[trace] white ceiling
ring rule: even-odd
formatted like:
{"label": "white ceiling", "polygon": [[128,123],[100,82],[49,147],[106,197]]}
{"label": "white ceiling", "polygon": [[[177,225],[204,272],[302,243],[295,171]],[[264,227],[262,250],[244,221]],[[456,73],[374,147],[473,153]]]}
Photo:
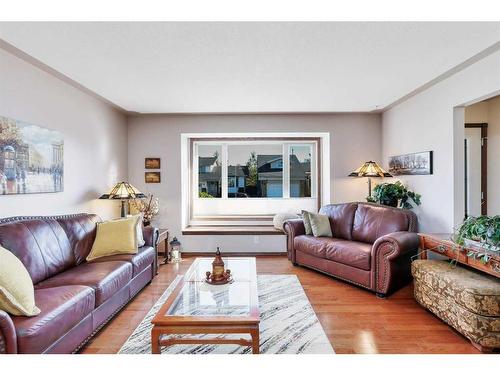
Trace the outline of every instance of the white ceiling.
{"label": "white ceiling", "polygon": [[381,109],[500,40],[500,23],[275,23],[0,23],[0,38],[103,97],[128,111],[145,113],[224,112],[332,112],[369,111]]}

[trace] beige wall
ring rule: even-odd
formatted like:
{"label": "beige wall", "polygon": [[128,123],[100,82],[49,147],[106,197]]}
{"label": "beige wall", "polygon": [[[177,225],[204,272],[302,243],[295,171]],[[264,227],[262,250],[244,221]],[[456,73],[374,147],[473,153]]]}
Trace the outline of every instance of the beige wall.
{"label": "beige wall", "polygon": [[[381,133],[380,114],[334,114],[300,115],[152,115],[129,117],[128,144],[129,180],[144,192],[153,193],[159,197],[162,209],[161,214],[156,222],[157,226],[170,228],[173,234],[180,238],[185,248],[191,251],[201,251],[214,250],[216,245],[227,251],[267,251],[272,252],[285,250],[285,239],[281,236],[180,236],[181,228],[181,141],[181,133],[199,133],[220,132],[224,133],[251,132],[329,132],[331,153],[331,202],[341,202],[363,200],[367,194],[366,180],[346,177],[349,173],[367,160],[380,160],[381,152]],[[144,184],[144,157],[161,157],[162,169],[162,184]]]}
{"label": "beige wall", "polygon": [[0,48],[0,115],[60,131],[63,135],[65,143],[64,147],[65,179],[64,192],[58,193],[0,196],[0,217],[19,215],[44,215],[83,212],[95,212],[106,218],[118,215],[117,202],[99,201],[95,199],[118,180],[127,178],[127,129],[125,116],[109,106],[9,53]]}
{"label": "beige wall", "polygon": [[488,161],[488,215],[496,215],[500,214],[500,127],[500,96],[465,107],[465,123],[488,123],[488,153],[487,157]]}
{"label": "beige wall", "polygon": [[434,174],[426,176],[403,176],[402,180],[417,192],[422,194],[422,206],[416,210],[419,217],[420,230],[430,232],[451,232],[455,226],[461,222],[464,210],[463,171],[464,106],[479,99],[492,96],[500,91],[500,52],[497,51],[468,67],[383,113],[382,119],[383,127],[383,156],[384,164],[387,168],[387,157],[393,155],[430,150],[434,150]]}

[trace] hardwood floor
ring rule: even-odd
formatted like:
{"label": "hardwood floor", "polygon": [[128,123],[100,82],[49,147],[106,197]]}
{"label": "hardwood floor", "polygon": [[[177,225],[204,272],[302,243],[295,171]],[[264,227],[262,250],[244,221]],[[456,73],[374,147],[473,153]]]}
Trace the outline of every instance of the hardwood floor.
{"label": "hardwood floor", "polygon": [[[297,275],[336,353],[475,353],[479,353],[466,339],[416,303],[413,297],[412,285],[406,287],[385,299],[378,299],[374,294],[303,267],[295,267],[283,256],[257,256],[257,270],[259,274],[293,274]],[[161,267],[159,275],[83,348],[82,353],[116,353],[177,274],[183,274],[195,258],[187,258],[179,265],[168,264]]]}

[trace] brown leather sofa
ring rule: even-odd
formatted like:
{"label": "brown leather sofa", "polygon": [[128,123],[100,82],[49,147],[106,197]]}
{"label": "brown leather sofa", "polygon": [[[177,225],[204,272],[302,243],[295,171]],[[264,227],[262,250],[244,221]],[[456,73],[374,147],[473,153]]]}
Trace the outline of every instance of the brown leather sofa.
{"label": "brown leather sofa", "polygon": [[369,203],[347,203],[327,205],[321,208],[320,213],[329,216],[333,238],[305,235],[305,229],[302,219],[289,220],[285,224],[284,229],[287,235],[288,256],[294,265],[300,265],[308,267],[376,292],[378,297],[383,297],[405,285],[411,281],[411,257],[417,253],[418,246],[417,227],[417,217],[413,212]]}
{"label": "brown leather sofa", "polygon": [[95,239],[97,222],[101,221],[98,216],[89,214],[45,217],[14,217],[0,220],[0,245],[13,252],[25,265],[33,281],[35,289],[35,302],[42,312],[34,317],[12,316],[0,309],[0,353],[70,353],[75,352],[106,323],[145,286],[152,280],[156,272],[156,245],[158,230],[151,227],[144,228],[143,232],[146,244],[134,255],[118,255],[101,258],[91,262],[85,262]]}

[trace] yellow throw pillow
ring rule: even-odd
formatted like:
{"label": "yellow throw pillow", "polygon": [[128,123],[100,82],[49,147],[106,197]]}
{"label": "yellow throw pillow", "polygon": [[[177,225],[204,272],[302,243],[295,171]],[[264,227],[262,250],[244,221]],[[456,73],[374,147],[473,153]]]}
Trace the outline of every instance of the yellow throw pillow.
{"label": "yellow throw pillow", "polygon": [[32,280],[27,270],[21,261],[12,253],[8,250],[0,246],[0,309],[17,316],[34,316],[40,314],[40,309],[35,306],[34,289]]}
{"label": "yellow throw pillow", "polygon": [[141,216],[136,216],[128,218],[108,221],[97,224],[97,231],[95,240],[89,255],[87,256],[86,260],[90,261],[101,257],[120,254],[136,254],[138,251],[138,246],[136,228]]}

